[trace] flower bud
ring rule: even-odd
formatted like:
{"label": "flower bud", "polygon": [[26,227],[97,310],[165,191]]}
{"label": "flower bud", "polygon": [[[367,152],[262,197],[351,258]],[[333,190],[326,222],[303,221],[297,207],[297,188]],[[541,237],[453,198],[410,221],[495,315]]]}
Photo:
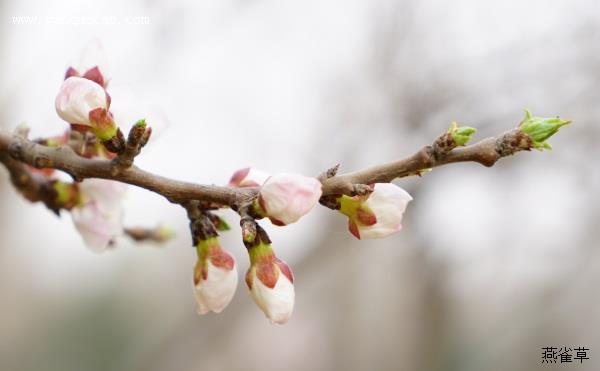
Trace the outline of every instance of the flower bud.
{"label": "flower bud", "polygon": [[350,197],[345,195],[339,198],[340,208],[340,212],[349,217],[349,229],[352,234],[359,239],[369,239],[386,237],[401,230],[402,217],[407,205],[413,199],[410,195],[400,187],[390,183],[376,183],[373,187],[373,192],[365,196],[358,196]]}
{"label": "flower bud", "polygon": [[310,211],[318,201],[322,193],[321,184],[316,178],[293,174],[278,174],[268,178],[261,187],[257,202],[255,202],[255,210],[259,215],[268,217],[274,225],[287,225],[295,222]]}
{"label": "flower bud", "polygon": [[113,137],[117,133],[117,128],[109,110],[109,99],[103,88],[95,82],[79,77],[68,77],[63,83],[56,98],[55,103],[56,112],[61,118],[70,124],[80,127],[89,127],[99,139],[104,141]]}
{"label": "flower bud", "polygon": [[71,214],[74,224],[87,246],[92,250],[96,252],[101,252],[105,250],[117,236],[121,234],[123,229],[122,224],[122,200],[125,194],[126,186],[122,183],[101,179],[87,179],[79,184],[79,203],[71,209]]}
{"label": "flower bud", "polygon": [[215,313],[220,313],[230,302],[237,288],[238,276],[237,270],[233,256],[226,251],[222,249],[217,238],[213,237],[205,240],[200,240],[197,246],[198,260],[194,272],[194,292],[197,304],[197,310],[200,315],[205,314],[211,311]]}
{"label": "flower bud", "polygon": [[232,187],[242,188],[245,187],[258,187],[262,185],[270,175],[258,169],[248,167],[236,171],[232,176],[229,182],[229,186]]}
{"label": "flower bud", "polygon": [[448,132],[452,137],[456,146],[463,146],[467,144],[470,139],[471,135],[478,131],[474,128],[466,126],[461,126],[459,127],[457,123],[453,122],[451,126],[448,131]]}
{"label": "flower bud", "polygon": [[89,117],[89,112],[99,108],[104,109],[108,109],[108,104],[105,91],[100,85],[89,80],[78,77],[70,77],[63,82],[55,101],[55,107],[58,114],[62,119],[71,124],[76,124],[88,126],[92,126]]}
{"label": "flower bud", "polygon": [[572,122],[569,120],[562,120],[557,117],[555,118],[550,118],[534,117],[529,110],[525,110],[526,115],[522,122],[520,123],[519,128],[522,132],[528,135],[532,139],[534,148],[541,150],[546,149],[550,149],[552,148],[549,143],[544,142],[557,132],[562,127]]}
{"label": "flower bud", "polygon": [[275,256],[270,245],[261,242],[257,245],[252,247],[248,250],[250,257],[251,265],[246,274],[246,283],[253,299],[271,323],[284,324],[289,320],[293,311],[295,296],[293,281],[294,281],[292,272],[287,264],[283,261]]}

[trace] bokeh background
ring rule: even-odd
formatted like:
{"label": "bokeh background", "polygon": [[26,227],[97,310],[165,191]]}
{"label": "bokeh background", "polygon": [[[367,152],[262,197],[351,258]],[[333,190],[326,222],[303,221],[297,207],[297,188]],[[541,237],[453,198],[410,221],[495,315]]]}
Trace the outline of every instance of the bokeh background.
{"label": "bokeh background", "polygon": [[[344,217],[320,207],[296,224],[282,229],[264,222],[278,253],[295,271],[297,303],[292,319],[284,326],[270,325],[249,297],[241,280],[234,300],[221,315],[197,316],[190,282],[196,254],[190,245],[184,210],[147,191],[131,187],[126,202],[126,223],[130,226],[170,225],[178,235],[166,245],[136,244],[123,237],[114,249],[98,256],[85,248],[67,213],[59,219],[39,205],[28,204],[11,186],[5,170],[0,170],[0,370],[146,370],[524,370],[568,369],[595,370],[600,369],[599,222],[600,6],[595,0],[533,1],[421,0],[271,1],[57,1],[7,0],[0,3],[0,125],[8,129],[26,121],[35,137],[59,133],[66,127],[54,112],[53,101],[66,68],[95,37],[104,44],[111,66],[113,107],[125,128],[143,116],[160,130],[136,163],[166,177],[223,185],[235,169],[250,165],[272,172],[288,171],[315,175],[339,161],[346,172],[408,155],[431,141],[454,120],[479,128],[477,138],[494,135],[518,124],[526,106],[539,116],[560,115],[575,122],[551,140],[555,150],[515,155],[488,169],[476,164],[458,164],[435,169],[423,177],[397,181],[413,195],[402,233],[384,240],[356,241],[347,231]],[[542,365],[542,346],[591,348],[583,364]],[[224,245],[236,255],[242,273],[248,264],[234,213],[222,213],[235,228],[221,238]],[[39,17],[28,22],[16,17]]]}

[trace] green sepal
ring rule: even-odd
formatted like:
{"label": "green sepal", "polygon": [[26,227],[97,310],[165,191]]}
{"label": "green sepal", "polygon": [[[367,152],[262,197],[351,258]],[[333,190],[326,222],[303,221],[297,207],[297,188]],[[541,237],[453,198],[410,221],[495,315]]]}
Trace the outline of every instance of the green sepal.
{"label": "green sepal", "polygon": [[452,123],[448,131],[449,134],[451,134],[456,146],[463,146],[467,144],[471,138],[471,136],[477,131],[475,128],[467,126],[458,126],[457,122],[452,122]]}
{"label": "green sepal", "polygon": [[527,108],[525,111],[525,117],[519,126],[519,129],[530,137],[533,142],[533,147],[539,150],[547,149],[549,150],[553,148],[547,143],[545,141],[558,132],[561,127],[570,124],[572,120],[563,120],[557,117],[547,118],[533,116]]}
{"label": "green sepal", "polygon": [[197,244],[196,247],[197,253],[200,260],[204,260],[212,249],[221,249],[219,241],[217,237],[211,237],[205,240],[200,239]]}
{"label": "green sepal", "polygon": [[214,223],[215,228],[219,231],[227,231],[231,229],[230,225],[222,218],[218,216],[215,219],[216,223]]}
{"label": "green sepal", "polygon": [[339,202],[340,207],[338,211],[343,214],[351,218],[356,215],[356,210],[361,202],[358,201],[354,199],[356,198],[345,195],[340,196],[342,197],[337,198],[338,204]]}
{"label": "green sepal", "polygon": [[251,264],[251,265],[255,265],[259,261],[274,256],[273,250],[270,244],[265,243],[261,242],[253,247],[248,248],[248,252]]}
{"label": "green sepal", "polygon": [[70,209],[80,204],[82,201],[79,194],[79,190],[77,185],[73,183],[62,182],[57,180],[52,185],[57,195],[55,200],[58,205],[63,208]]}
{"label": "green sepal", "polygon": [[96,127],[92,128],[92,133],[101,141],[107,141],[113,138],[117,134],[118,128],[116,125],[114,125],[110,126]]}
{"label": "green sepal", "polygon": [[253,202],[253,210],[256,214],[262,218],[266,217],[267,216],[267,212],[261,207],[260,203],[256,197]]}
{"label": "green sepal", "polygon": [[376,219],[375,215],[370,208],[366,206],[365,201],[368,197],[368,195],[364,196],[357,196],[351,197],[346,195],[342,195],[341,197],[337,198],[337,202],[339,203],[340,207],[338,211],[343,214],[347,216],[352,221],[358,224],[363,225],[371,225],[375,223]]}

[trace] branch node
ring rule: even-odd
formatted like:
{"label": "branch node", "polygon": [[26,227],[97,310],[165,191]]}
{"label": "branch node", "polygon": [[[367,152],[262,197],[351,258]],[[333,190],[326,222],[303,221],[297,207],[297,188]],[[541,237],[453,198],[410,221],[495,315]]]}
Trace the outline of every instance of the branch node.
{"label": "branch node", "polygon": [[367,195],[373,192],[373,186],[364,184],[355,184],[354,183],[353,188],[352,196],[358,195],[361,196]]}
{"label": "branch node", "polygon": [[102,142],[102,143],[106,149],[113,153],[120,154],[124,151],[126,146],[124,136],[121,130],[118,127],[116,134],[111,138]]}
{"label": "branch node", "polygon": [[[20,140],[13,140],[10,144],[8,148],[8,152],[10,156],[14,159],[18,161],[22,161],[24,160],[23,151],[23,145]],[[21,137],[15,136],[14,139],[17,139]]]}
{"label": "branch node", "polygon": [[319,201],[320,204],[332,210],[338,210],[342,207],[338,201],[338,197],[339,199],[340,195],[325,195],[327,196],[322,196]]}
{"label": "branch node", "polygon": [[129,130],[127,141],[124,142],[122,150],[118,154],[112,161],[114,166],[120,170],[126,169],[132,166],[135,158],[140,153],[142,148],[147,144],[152,132],[151,128],[146,126],[145,120],[140,120]]}
{"label": "branch node", "polygon": [[437,138],[433,144],[432,148],[434,159],[438,160],[444,157],[451,151],[456,147],[456,142],[454,139],[452,133],[446,132]]}
{"label": "branch node", "polygon": [[272,242],[266,232],[258,223],[254,222],[255,234],[253,239],[251,240],[245,240],[243,241],[246,248],[249,249],[261,243],[267,244],[271,244]]}
{"label": "branch node", "polygon": [[533,142],[530,136],[524,133],[517,128],[512,130],[505,133],[500,137],[496,141],[496,146],[495,150],[500,157],[506,157],[512,155],[518,151],[525,150],[529,151],[533,146]]}
{"label": "branch node", "polygon": [[218,236],[217,230],[211,221],[205,210],[201,209],[201,202],[197,200],[193,200],[184,204],[190,221],[190,229],[192,237],[192,242],[193,246],[196,246],[200,240],[205,240],[209,238]]}
{"label": "branch node", "polygon": [[255,215],[252,202],[246,202],[239,207],[237,211],[240,216],[240,226],[242,230],[242,238],[245,245],[249,244],[253,244],[256,238],[257,234],[257,224],[256,220],[257,216]]}
{"label": "branch node", "polygon": [[336,164],[336,165],[330,168],[324,172],[320,174],[317,178],[320,182],[323,182],[325,180],[333,177],[336,176],[340,166],[340,164]]}

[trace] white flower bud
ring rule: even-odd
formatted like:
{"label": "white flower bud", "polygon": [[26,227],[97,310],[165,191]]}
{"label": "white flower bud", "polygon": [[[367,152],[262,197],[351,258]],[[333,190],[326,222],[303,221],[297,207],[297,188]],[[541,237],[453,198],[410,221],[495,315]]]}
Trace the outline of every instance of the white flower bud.
{"label": "white flower bud", "polygon": [[400,187],[390,183],[375,183],[373,192],[368,195],[366,199],[362,196],[357,196],[353,197],[343,196],[339,199],[341,207],[339,211],[349,217],[349,229],[352,234],[360,239],[369,239],[386,237],[401,230],[402,226],[401,224],[404,212],[408,203],[413,199],[405,190]]}
{"label": "white flower bud", "polygon": [[246,277],[246,281],[253,299],[271,323],[282,324],[286,323],[290,318],[294,308],[295,294],[293,282],[293,276],[287,264],[279,259],[275,258],[272,263],[259,263],[252,266],[248,271]]}
{"label": "white flower bud", "polygon": [[293,174],[287,174],[283,173],[274,175],[267,179],[260,189],[258,200],[259,212],[270,218],[273,223],[277,225],[287,225],[295,222],[310,211],[318,201],[322,193],[321,184],[316,178]]}
{"label": "white flower bud", "polygon": [[99,108],[101,109],[108,110],[108,103],[105,91],[100,85],[88,79],[77,77],[69,77],[63,83],[56,98],[55,103],[56,111],[60,118],[71,124],[76,124],[93,127],[89,117],[90,112]]}
{"label": "white flower bud", "polygon": [[219,314],[229,303],[233,297],[237,287],[238,279],[238,275],[234,258],[220,247],[216,238],[200,242],[200,244],[207,242],[206,253],[202,254],[196,266],[194,276],[194,291],[199,314],[205,314],[211,311]]}
{"label": "white flower bud", "polygon": [[82,237],[87,246],[93,251],[100,252],[104,251],[115,238],[122,233],[123,228],[122,223],[123,216],[122,203],[126,188],[124,184],[113,181],[101,179],[85,179],[79,186],[79,193],[80,203],[71,210],[72,219],[76,228]]}

